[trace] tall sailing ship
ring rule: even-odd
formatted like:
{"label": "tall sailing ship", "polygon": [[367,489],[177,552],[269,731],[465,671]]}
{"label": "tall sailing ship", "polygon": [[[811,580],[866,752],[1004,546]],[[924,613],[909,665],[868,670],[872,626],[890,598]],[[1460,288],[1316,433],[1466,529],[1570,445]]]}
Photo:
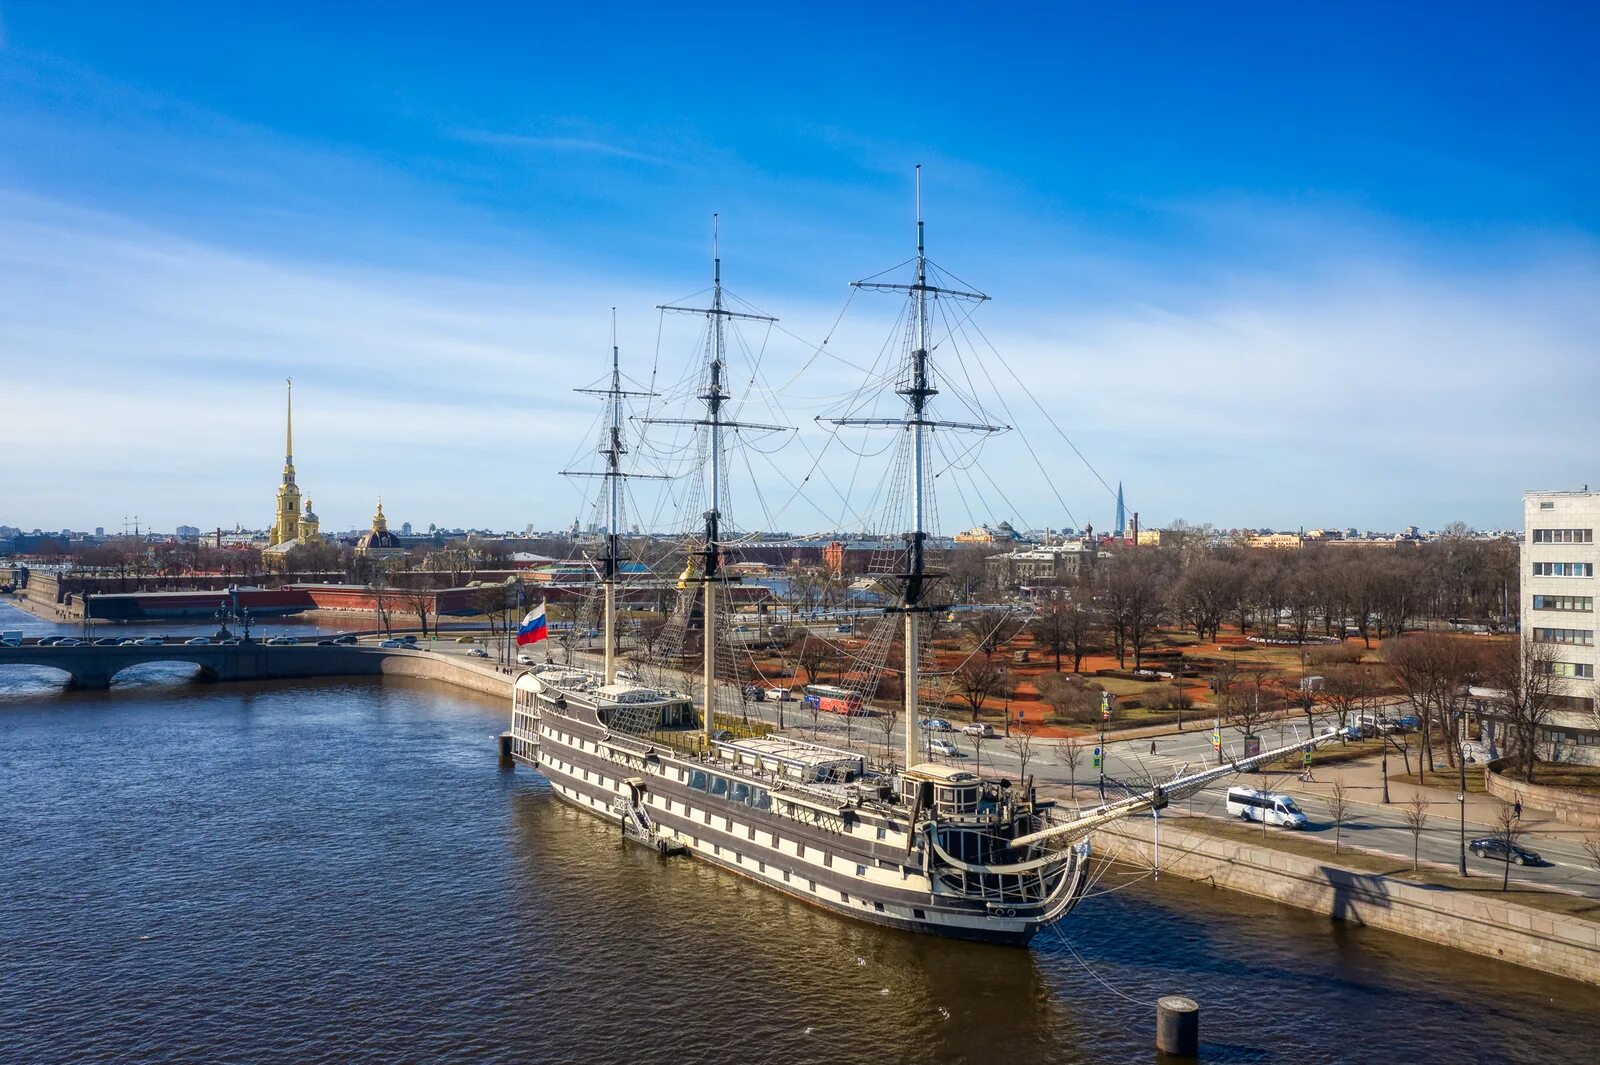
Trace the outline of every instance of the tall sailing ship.
{"label": "tall sailing ship", "polygon": [[[930,308],[934,300],[980,301],[987,298],[931,279],[924,239],[919,171],[915,258],[910,282],[857,281],[856,288],[898,292],[907,299],[904,337],[893,389],[901,409],[892,416],[862,416],[862,403],[827,421],[835,430],[881,428],[899,433],[891,498],[903,505],[904,523],[876,575],[896,595],[864,649],[850,701],[867,707],[891,649],[900,646],[902,757],[878,760],[849,749],[743,727],[717,707],[739,699],[737,657],[744,653],[726,608],[736,581],[725,563],[739,541],[728,520],[728,441],[733,434],[780,432],[783,426],[740,421],[733,412],[726,331],[732,324],[773,320],[728,305],[715,238],[709,307],[663,307],[705,317],[705,356],[691,393],[702,407],[692,418],[642,417],[645,425],[685,427],[694,434],[697,487],[688,502],[704,501],[657,665],[643,677],[618,669],[618,602],[623,590],[623,508],[630,471],[624,469],[626,401],[655,398],[651,389],[625,389],[614,341],[609,384],[589,391],[605,398],[599,471],[569,471],[600,481],[599,619],[605,645],[599,670],[554,662],[528,670],[515,680],[510,738],[512,759],[545,775],[561,800],[619,827],[623,836],[666,854],[684,853],[846,917],[918,932],[1005,944],[1023,944],[1074,909],[1090,884],[1091,833],[1118,819],[1156,811],[1228,774],[1299,748],[1300,744],[1172,780],[1087,809],[1070,809],[1038,794],[1031,779],[1016,780],[936,762],[922,751],[921,703],[930,648],[928,613],[948,609],[936,601],[936,572],[929,566],[930,440],[935,433],[996,433],[1005,426],[939,419],[932,406],[939,390],[930,337]],[[698,628],[699,692],[680,690],[692,660]]]}

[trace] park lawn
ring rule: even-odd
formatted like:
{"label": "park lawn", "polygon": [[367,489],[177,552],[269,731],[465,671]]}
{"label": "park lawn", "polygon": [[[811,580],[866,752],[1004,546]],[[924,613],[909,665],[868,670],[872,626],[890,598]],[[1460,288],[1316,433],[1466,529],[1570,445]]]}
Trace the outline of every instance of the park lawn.
{"label": "park lawn", "polygon": [[[1342,744],[1319,747],[1313,754],[1313,768],[1343,764],[1381,754],[1382,742],[1375,738],[1346,741]],[[1298,772],[1304,762],[1300,754],[1292,754],[1284,758],[1274,760],[1264,766],[1268,771]],[[1267,740],[1263,737],[1263,746],[1267,746]]]}
{"label": "park lawn", "polygon": [[[1600,794],[1600,766],[1575,765],[1567,763],[1552,763],[1540,762],[1534,768],[1533,785],[1563,788],[1587,794]],[[1501,775],[1510,779],[1521,780],[1521,775],[1507,769]]]}
{"label": "park lawn", "polygon": [[[1459,791],[1461,784],[1460,770],[1442,767],[1437,770],[1425,771],[1422,776],[1422,786],[1444,789],[1453,793]],[[1467,792],[1474,794],[1487,794],[1482,767],[1469,765],[1465,776]],[[1416,772],[1410,773],[1391,773],[1389,778],[1391,782],[1418,785],[1418,778]],[[1391,755],[1391,769],[1397,759]]]}

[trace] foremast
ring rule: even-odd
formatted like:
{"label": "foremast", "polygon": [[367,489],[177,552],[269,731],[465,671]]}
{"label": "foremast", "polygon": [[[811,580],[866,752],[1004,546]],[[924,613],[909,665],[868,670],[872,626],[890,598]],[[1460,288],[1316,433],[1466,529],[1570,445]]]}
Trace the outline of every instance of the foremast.
{"label": "foremast", "polygon": [[611,329],[611,371],[608,388],[578,388],[575,392],[605,397],[606,420],[599,452],[604,457],[604,470],[598,473],[586,471],[562,471],[565,476],[602,478],[605,483],[606,530],[601,565],[603,600],[604,679],[608,686],[616,680],[616,588],[621,568],[621,542],[622,486],[626,478],[643,476],[647,479],[661,479],[648,475],[629,474],[622,470],[623,456],[628,453],[623,434],[623,404],[627,397],[652,397],[654,392],[623,389],[616,329],[616,311],[613,307]]}
{"label": "foremast", "polygon": [[775,317],[730,310],[725,307],[720,264],[720,216],[713,214],[713,280],[711,306],[702,308],[670,304],[657,306],[662,311],[706,315],[708,330],[706,390],[698,397],[704,404],[704,416],[698,419],[647,419],[650,424],[688,424],[708,431],[707,476],[710,502],[704,514],[703,546],[691,555],[700,558],[700,584],[703,621],[703,734],[708,748],[714,731],[717,635],[717,586],[730,580],[723,574],[720,563],[724,534],[722,509],[724,432],[744,429],[780,431],[788,427],[728,420],[726,408],[731,396],[727,390],[726,327],[733,319],[774,323]]}
{"label": "foremast", "polygon": [[899,602],[893,609],[903,613],[904,641],[904,764],[908,768],[919,761],[920,729],[921,615],[931,609],[927,595],[929,583],[937,576],[927,570],[927,431],[938,427],[986,432],[1004,431],[1004,426],[938,421],[930,416],[929,402],[936,394],[929,339],[929,298],[947,297],[976,302],[988,300],[985,294],[942,287],[929,282],[922,200],[920,163],[916,168],[916,251],[914,280],[910,285],[867,281],[853,281],[853,288],[908,293],[913,329],[907,368],[896,393],[906,398],[906,411],[901,419],[859,418],[829,419],[834,425],[898,425],[911,437],[911,528],[907,534],[906,568],[896,576],[901,584]]}

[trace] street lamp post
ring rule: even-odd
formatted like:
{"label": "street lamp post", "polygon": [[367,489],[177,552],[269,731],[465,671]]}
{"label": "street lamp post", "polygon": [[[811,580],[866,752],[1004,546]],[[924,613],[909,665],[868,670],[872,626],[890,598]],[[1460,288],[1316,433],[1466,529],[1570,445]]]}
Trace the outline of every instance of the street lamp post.
{"label": "street lamp post", "polygon": [[[1465,805],[1466,798],[1465,763],[1460,750],[1459,742],[1457,742],[1456,758],[1459,770],[1459,790],[1458,794],[1459,814],[1459,875],[1464,878],[1469,876],[1466,859]],[[1457,739],[1460,735],[1462,715],[1460,711],[1456,711],[1453,716],[1455,720]]]}

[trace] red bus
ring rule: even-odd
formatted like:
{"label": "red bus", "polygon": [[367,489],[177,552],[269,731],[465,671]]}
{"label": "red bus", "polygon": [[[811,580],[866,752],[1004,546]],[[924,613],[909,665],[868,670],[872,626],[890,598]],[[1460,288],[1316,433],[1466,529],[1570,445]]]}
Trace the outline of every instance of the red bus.
{"label": "red bus", "polygon": [[804,689],[803,705],[817,708],[824,711],[854,716],[868,714],[859,695],[847,689],[833,685],[811,684]]}

